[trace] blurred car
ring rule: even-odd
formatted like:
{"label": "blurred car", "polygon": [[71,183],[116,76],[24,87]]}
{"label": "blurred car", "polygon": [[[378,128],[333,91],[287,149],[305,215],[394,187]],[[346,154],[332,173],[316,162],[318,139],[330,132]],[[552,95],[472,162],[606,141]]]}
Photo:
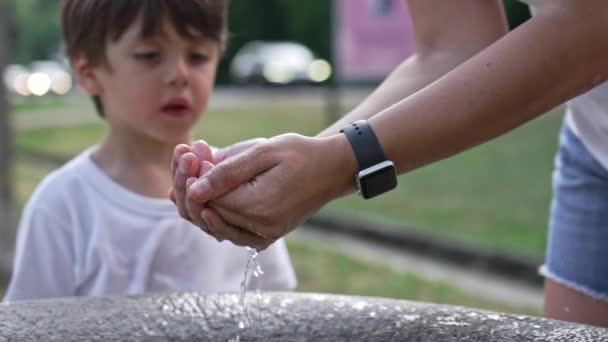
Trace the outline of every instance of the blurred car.
{"label": "blurred car", "polygon": [[230,65],[230,75],[235,82],[243,84],[250,83],[259,83],[283,85],[290,84],[311,84],[323,82],[330,78],[332,71],[331,65],[326,61],[318,58],[304,45],[294,42],[274,42],[252,41],[245,45],[237,52]]}
{"label": "blurred car", "polygon": [[29,68],[22,65],[13,64],[6,67],[3,73],[3,80],[7,89],[13,93],[23,96],[31,96],[29,95],[42,96],[52,93],[59,95],[67,94],[73,87],[72,77],[64,66],[58,62],[47,60],[49,61],[39,61],[33,62]]}

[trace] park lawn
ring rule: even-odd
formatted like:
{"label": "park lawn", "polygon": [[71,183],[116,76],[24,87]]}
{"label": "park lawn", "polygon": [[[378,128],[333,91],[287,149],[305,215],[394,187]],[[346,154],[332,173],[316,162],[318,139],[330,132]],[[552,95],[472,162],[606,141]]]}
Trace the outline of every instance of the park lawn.
{"label": "park lawn", "polygon": [[456,288],[447,282],[428,281],[412,273],[396,272],[385,266],[362,261],[331,249],[330,245],[316,245],[288,236],[287,241],[288,249],[298,277],[298,291],[392,298],[442,304],[463,306],[502,312],[518,313],[537,316],[541,316],[543,312],[530,308],[516,307],[476,298]]}
{"label": "park lawn", "polygon": [[[447,239],[454,239],[540,258],[545,250],[547,213],[550,199],[550,178],[561,118],[560,110],[556,110],[490,143],[400,177],[398,189],[370,201],[365,201],[353,195],[331,203],[323,210],[343,215],[367,217],[411,227]],[[325,120],[322,106],[291,107],[264,106],[233,109],[210,110],[196,130],[196,137],[204,139],[217,146],[224,146],[244,139],[262,136],[266,137],[286,132],[313,135],[323,127]],[[22,132],[17,135],[18,148],[69,158],[100,139],[106,130],[102,121],[79,126]],[[65,110],[71,110],[67,104]]]}
{"label": "park lawn", "polygon": [[[371,264],[332,250],[328,246],[312,244],[300,239],[288,238],[287,243],[290,254],[299,282],[297,291],[306,292],[342,294],[364,296],[374,296],[443,304],[456,305],[502,312],[517,313],[540,316],[541,312],[530,308],[509,306],[504,304],[485,300],[481,300],[465,293],[446,282],[437,282],[426,280],[410,273],[396,272],[384,266]],[[34,188],[51,169],[48,167],[21,161],[16,164],[16,190],[19,207],[22,207]],[[0,297],[4,291],[0,289]]]}

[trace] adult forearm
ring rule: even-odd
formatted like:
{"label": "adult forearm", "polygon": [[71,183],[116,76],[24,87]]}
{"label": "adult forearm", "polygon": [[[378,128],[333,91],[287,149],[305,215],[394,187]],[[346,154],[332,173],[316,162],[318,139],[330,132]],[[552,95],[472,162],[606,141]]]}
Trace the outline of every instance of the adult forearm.
{"label": "adult forearm", "polygon": [[500,38],[508,31],[501,2],[496,0],[459,0],[457,4],[447,3],[443,0],[409,0],[408,4],[413,22],[416,45],[414,54],[393,71],[381,85],[357,107],[318,135],[327,136],[336,133],[348,123],[361,119],[367,119],[392,105],[424,88]]}
{"label": "adult forearm", "polygon": [[555,106],[603,81],[608,70],[608,41],[605,36],[608,26],[603,14],[595,14],[588,5],[578,8],[559,8],[544,12],[427,87],[369,119],[387,154],[396,164],[401,173],[452,155],[495,137],[541,114]]}

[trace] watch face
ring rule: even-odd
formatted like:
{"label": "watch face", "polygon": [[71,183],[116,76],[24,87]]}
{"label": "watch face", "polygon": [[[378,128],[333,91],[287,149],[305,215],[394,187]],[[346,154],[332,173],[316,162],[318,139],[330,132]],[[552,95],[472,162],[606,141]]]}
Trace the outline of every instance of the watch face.
{"label": "watch face", "polygon": [[397,179],[394,164],[390,160],[364,170],[359,173],[359,190],[362,196],[367,199],[371,198],[393,189],[397,186]]}

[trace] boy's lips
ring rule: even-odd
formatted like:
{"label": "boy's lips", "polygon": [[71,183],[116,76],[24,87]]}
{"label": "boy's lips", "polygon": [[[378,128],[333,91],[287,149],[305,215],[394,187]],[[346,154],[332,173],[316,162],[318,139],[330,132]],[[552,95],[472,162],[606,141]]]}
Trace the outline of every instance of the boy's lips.
{"label": "boy's lips", "polygon": [[161,107],[161,111],[166,114],[172,117],[182,117],[187,115],[192,112],[190,104],[188,101],[182,98],[176,98],[169,101]]}

